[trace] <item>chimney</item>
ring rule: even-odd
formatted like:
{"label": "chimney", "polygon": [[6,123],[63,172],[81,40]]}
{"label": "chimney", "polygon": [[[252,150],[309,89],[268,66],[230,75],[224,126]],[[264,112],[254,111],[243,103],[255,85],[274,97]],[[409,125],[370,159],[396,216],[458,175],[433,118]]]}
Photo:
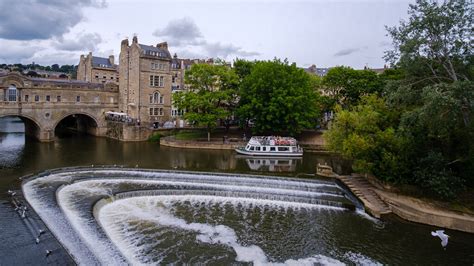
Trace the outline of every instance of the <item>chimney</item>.
{"label": "chimney", "polygon": [[109,57],[109,61],[112,66],[114,65],[114,55],[110,55]]}
{"label": "chimney", "polygon": [[136,35],[135,34],[132,40],[132,43],[138,44],[138,40]]}
{"label": "chimney", "polygon": [[122,48],[124,46],[128,47],[129,46],[129,42],[127,37],[126,39],[122,40],[121,44]]}
{"label": "chimney", "polygon": [[168,46],[167,42],[161,42],[163,43],[159,43],[155,46],[158,48],[168,51]]}

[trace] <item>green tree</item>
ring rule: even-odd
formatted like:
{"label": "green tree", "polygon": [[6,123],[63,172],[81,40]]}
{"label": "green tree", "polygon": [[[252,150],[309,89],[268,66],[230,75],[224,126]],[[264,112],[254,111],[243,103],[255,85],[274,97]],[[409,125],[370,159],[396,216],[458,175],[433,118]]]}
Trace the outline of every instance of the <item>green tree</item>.
{"label": "green tree", "polygon": [[[409,21],[402,21],[398,27],[387,28],[394,42],[394,49],[386,53],[386,59],[390,60],[394,69],[379,76],[385,85],[383,96],[385,100],[384,108],[375,108],[377,102],[364,100],[354,109],[337,111],[336,120],[327,135],[331,148],[354,160],[354,169],[369,172],[384,180],[415,185],[431,195],[446,199],[454,198],[465,186],[474,186],[474,121],[474,85],[471,80],[473,69],[472,58],[473,14],[472,5],[465,0],[440,2],[423,0],[418,0],[409,9]],[[393,119],[381,119],[388,110],[394,113]]]}
{"label": "green tree", "polygon": [[238,82],[238,78],[234,71],[224,64],[216,64],[212,65],[206,64],[194,64],[191,68],[185,75],[185,82],[189,85],[190,90],[186,92],[178,92],[173,95],[173,101],[175,106],[180,109],[185,111],[184,119],[206,128],[208,133],[208,141],[210,141],[210,135],[212,130],[216,127],[219,120],[224,121],[229,119],[237,102],[236,91]]}
{"label": "green tree", "polygon": [[401,21],[399,27],[387,27],[389,34],[392,38],[394,49],[385,53],[385,58],[394,65],[404,69],[408,76],[410,82],[426,81],[420,84],[462,80],[472,80],[473,70],[473,64],[472,43],[474,15],[471,1],[465,0],[448,0],[440,4],[439,1],[417,0],[415,4],[410,4],[408,12],[410,16],[409,21]]}
{"label": "green tree", "polygon": [[339,104],[346,106],[353,105],[357,103],[361,96],[373,93],[380,93],[383,88],[383,82],[374,71],[366,70],[355,70],[349,67],[340,66],[330,69],[327,74],[323,79],[323,84],[329,96],[330,96]]}
{"label": "green tree", "polygon": [[240,88],[240,103],[238,113],[240,118],[253,121],[255,126],[251,129],[256,133],[273,133],[294,135],[306,128],[314,128],[319,114],[320,109],[318,99],[319,95],[312,87],[311,79],[305,71],[286,61],[281,61],[276,59],[272,61],[263,61],[255,62],[251,69],[250,73],[243,78]]}
{"label": "green tree", "polygon": [[366,173],[370,173],[385,181],[396,181],[404,171],[401,163],[402,159],[398,156],[403,140],[396,135],[395,129],[393,126],[397,118],[397,114],[390,109],[383,100],[375,95],[362,96],[360,103],[350,109],[337,108],[337,115],[329,130],[323,134],[328,143],[330,149],[343,155],[344,157],[353,161],[353,170],[359,172]]}

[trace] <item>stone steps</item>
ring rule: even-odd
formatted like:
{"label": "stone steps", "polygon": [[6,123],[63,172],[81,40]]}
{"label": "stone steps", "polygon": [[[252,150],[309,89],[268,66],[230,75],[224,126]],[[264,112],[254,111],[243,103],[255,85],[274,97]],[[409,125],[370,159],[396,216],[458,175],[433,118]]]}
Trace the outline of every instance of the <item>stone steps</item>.
{"label": "stone steps", "polygon": [[379,217],[383,214],[387,214],[391,212],[390,208],[380,197],[376,192],[376,188],[371,184],[364,178],[360,176],[337,176],[337,178],[341,180],[364,204],[374,216]]}

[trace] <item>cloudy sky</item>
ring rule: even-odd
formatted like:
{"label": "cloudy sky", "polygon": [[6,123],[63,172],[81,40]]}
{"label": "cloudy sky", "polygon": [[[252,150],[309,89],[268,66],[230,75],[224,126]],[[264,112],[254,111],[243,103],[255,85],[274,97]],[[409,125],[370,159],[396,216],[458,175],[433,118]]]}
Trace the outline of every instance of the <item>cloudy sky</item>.
{"label": "cloudy sky", "polygon": [[235,58],[258,59],[286,58],[304,67],[314,64],[320,67],[347,65],[356,68],[370,67],[375,68],[385,65],[382,57],[385,50],[390,49],[390,40],[386,35],[385,25],[396,26],[401,19],[406,19],[408,5],[413,0],[220,0],[34,0],[0,0],[0,63],[37,63],[47,65],[55,63],[62,64],[78,64],[79,55],[92,51],[94,55],[103,56],[113,54],[118,58],[121,40],[137,35],[140,43],[152,45],[167,40],[171,52],[183,58],[200,58],[219,57],[231,61]]}

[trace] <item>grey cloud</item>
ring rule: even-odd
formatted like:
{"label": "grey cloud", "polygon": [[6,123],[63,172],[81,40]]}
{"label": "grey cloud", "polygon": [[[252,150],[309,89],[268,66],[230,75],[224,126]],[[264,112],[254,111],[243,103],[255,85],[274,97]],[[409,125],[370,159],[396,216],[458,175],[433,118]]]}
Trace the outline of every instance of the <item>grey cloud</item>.
{"label": "grey cloud", "polygon": [[169,22],[167,26],[162,29],[155,30],[153,34],[154,36],[167,38],[167,41],[171,44],[175,46],[188,45],[198,45],[203,44],[202,35],[198,27],[192,19],[187,17],[185,17],[180,19],[176,19]]}
{"label": "grey cloud", "polygon": [[230,44],[221,44],[220,42],[216,42],[214,43],[205,43],[203,47],[203,49],[207,52],[210,57],[219,57],[226,58],[230,55],[234,55],[238,56],[247,57],[260,55],[260,53],[256,52],[249,52],[244,50],[240,47]]}
{"label": "grey cloud", "polygon": [[2,0],[0,3],[0,38],[14,40],[48,39],[54,36],[60,36],[67,32],[84,18],[82,10],[85,7],[105,8],[107,4],[105,0],[12,0]]}
{"label": "grey cloud", "polygon": [[383,41],[379,43],[379,46],[382,47],[387,47],[392,45],[392,43],[388,41]]}
{"label": "grey cloud", "polygon": [[60,50],[69,51],[95,51],[97,47],[102,41],[101,36],[97,33],[82,33],[77,35],[75,39],[66,39],[60,38],[59,41],[54,44],[54,47]]}
{"label": "grey cloud", "polygon": [[36,63],[43,65],[48,65],[57,64],[61,65],[68,64],[72,64],[77,65],[79,61],[80,55],[79,53],[73,52],[45,52],[43,53],[38,53],[33,56],[30,61],[34,61]]}
{"label": "grey cloud", "polygon": [[[225,58],[231,55],[246,57],[260,55],[256,52],[249,52],[244,50],[240,47],[230,44],[223,44],[219,42],[209,42],[204,39],[199,28],[191,18],[186,17],[170,21],[167,26],[162,29],[158,29],[152,34],[155,36],[164,38],[173,46],[183,47],[188,46],[192,46],[196,48],[200,47],[208,57],[220,57]],[[191,53],[187,50],[183,50],[183,54],[196,56],[196,53]]]}
{"label": "grey cloud", "polygon": [[343,56],[349,55],[354,53],[368,48],[369,47],[365,46],[363,47],[353,48],[343,49],[335,53],[334,56],[338,57]]}
{"label": "grey cloud", "polygon": [[10,41],[0,40],[0,47],[3,47],[0,50],[0,61],[8,63],[13,63],[24,62],[28,60],[34,56],[38,52],[45,49],[35,45],[31,46],[20,42],[14,41]]}

